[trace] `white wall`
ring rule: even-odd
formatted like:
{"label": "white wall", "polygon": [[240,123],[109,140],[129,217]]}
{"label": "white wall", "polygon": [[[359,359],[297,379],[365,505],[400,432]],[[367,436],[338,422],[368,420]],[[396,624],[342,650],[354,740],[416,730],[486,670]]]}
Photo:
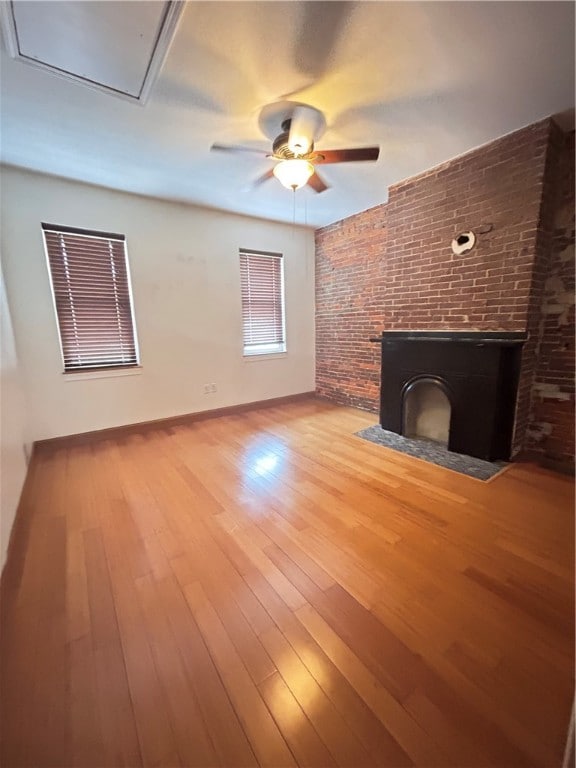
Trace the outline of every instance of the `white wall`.
{"label": "white wall", "polygon": [[19,368],[15,350],[11,319],[5,292],[3,274],[0,266],[0,333],[1,337],[0,360],[0,569],[4,566],[11,530],[25,478],[27,467],[24,450],[24,400]]}
{"label": "white wall", "polygon": [[[2,168],[2,248],[4,253],[6,282],[29,413],[29,440],[36,440],[294,394],[314,390],[314,243],[312,230],[121,193],[10,168]],[[42,221],[50,223],[126,234],[142,367],[141,375],[73,380],[63,372],[40,225]],[[242,357],[240,284],[238,250],[242,247],[284,253],[288,350],[284,358],[247,360]],[[203,384],[215,382],[219,391],[209,395],[203,394]],[[286,206],[292,205],[287,191]]]}

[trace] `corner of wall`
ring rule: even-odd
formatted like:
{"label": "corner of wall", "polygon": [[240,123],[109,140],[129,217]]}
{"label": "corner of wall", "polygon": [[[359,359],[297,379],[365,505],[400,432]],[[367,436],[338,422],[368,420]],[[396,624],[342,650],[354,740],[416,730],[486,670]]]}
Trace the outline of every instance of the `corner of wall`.
{"label": "corner of wall", "polygon": [[574,130],[566,134],[552,121],[550,132],[549,150],[542,196],[541,218],[538,241],[538,260],[534,270],[533,293],[531,300],[531,325],[533,329],[535,346],[524,447],[530,454],[549,466],[574,467],[574,402],[575,330],[574,307],[575,272],[574,201]]}
{"label": "corner of wall", "polygon": [[26,444],[25,429],[25,411],[24,398],[9,309],[2,272],[0,267],[1,354],[0,359],[1,387],[2,397],[0,403],[0,465],[1,483],[0,506],[0,566],[3,570],[6,561],[11,532],[13,527],[27,472],[30,446]]}

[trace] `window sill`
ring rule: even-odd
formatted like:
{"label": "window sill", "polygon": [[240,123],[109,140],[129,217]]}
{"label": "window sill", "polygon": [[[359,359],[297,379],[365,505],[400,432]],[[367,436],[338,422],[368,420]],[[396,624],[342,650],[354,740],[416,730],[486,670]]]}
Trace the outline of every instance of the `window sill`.
{"label": "window sill", "polygon": [[287,357],[287,352],[264,352],[256,353],[244,354],[243,358],[244,362],[251,362],[260,361],[268,359],[278,359]]}
{"label": "window sill", "polygon": [[89,379],[95,379],[115,377],[119,377],[141,375],[143,370],[142,366],[130,366],[132,367],[120,368],[112,368],[104,370],[89,370],[74,372],[64,372],[63,374],[65,382],[81,381]]}

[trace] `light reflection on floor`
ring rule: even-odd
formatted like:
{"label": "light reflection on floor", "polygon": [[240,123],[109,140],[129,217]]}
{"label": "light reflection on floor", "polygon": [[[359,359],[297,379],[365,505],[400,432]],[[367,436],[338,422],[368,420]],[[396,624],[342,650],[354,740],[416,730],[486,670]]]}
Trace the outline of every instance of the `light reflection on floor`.
{"label": "light reflection on floor", "polygon": [[284,453],[285,445],[280,441],[276,441],[268,439],[265,441],[259,441],[247,447],[242,458],[242,468],[243,476],[245,481],[256,481],[261,478],[272,481],[276,480],[281,473],[282,465],[284,461]]}
{"label": "light reflection on floor", "polygon": [[273,453],[268,453],[257,458],[253,463],[252,467],[254,472],[259,475],[264,476],[270,473],[277,466],[279,459],[277,455]]}

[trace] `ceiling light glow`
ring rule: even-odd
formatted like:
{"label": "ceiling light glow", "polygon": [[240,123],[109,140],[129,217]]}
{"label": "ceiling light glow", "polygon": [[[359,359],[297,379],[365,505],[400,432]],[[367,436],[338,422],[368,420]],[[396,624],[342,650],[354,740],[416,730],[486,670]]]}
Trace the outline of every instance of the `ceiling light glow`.
{"label": "ceiling light glow", "polygon": [[283,186],[289,189],[297,189],[305,185],[314,172],[314,166],[306,160],[300,159],[289,159],[281,161],[274,167],[273,172]]}

